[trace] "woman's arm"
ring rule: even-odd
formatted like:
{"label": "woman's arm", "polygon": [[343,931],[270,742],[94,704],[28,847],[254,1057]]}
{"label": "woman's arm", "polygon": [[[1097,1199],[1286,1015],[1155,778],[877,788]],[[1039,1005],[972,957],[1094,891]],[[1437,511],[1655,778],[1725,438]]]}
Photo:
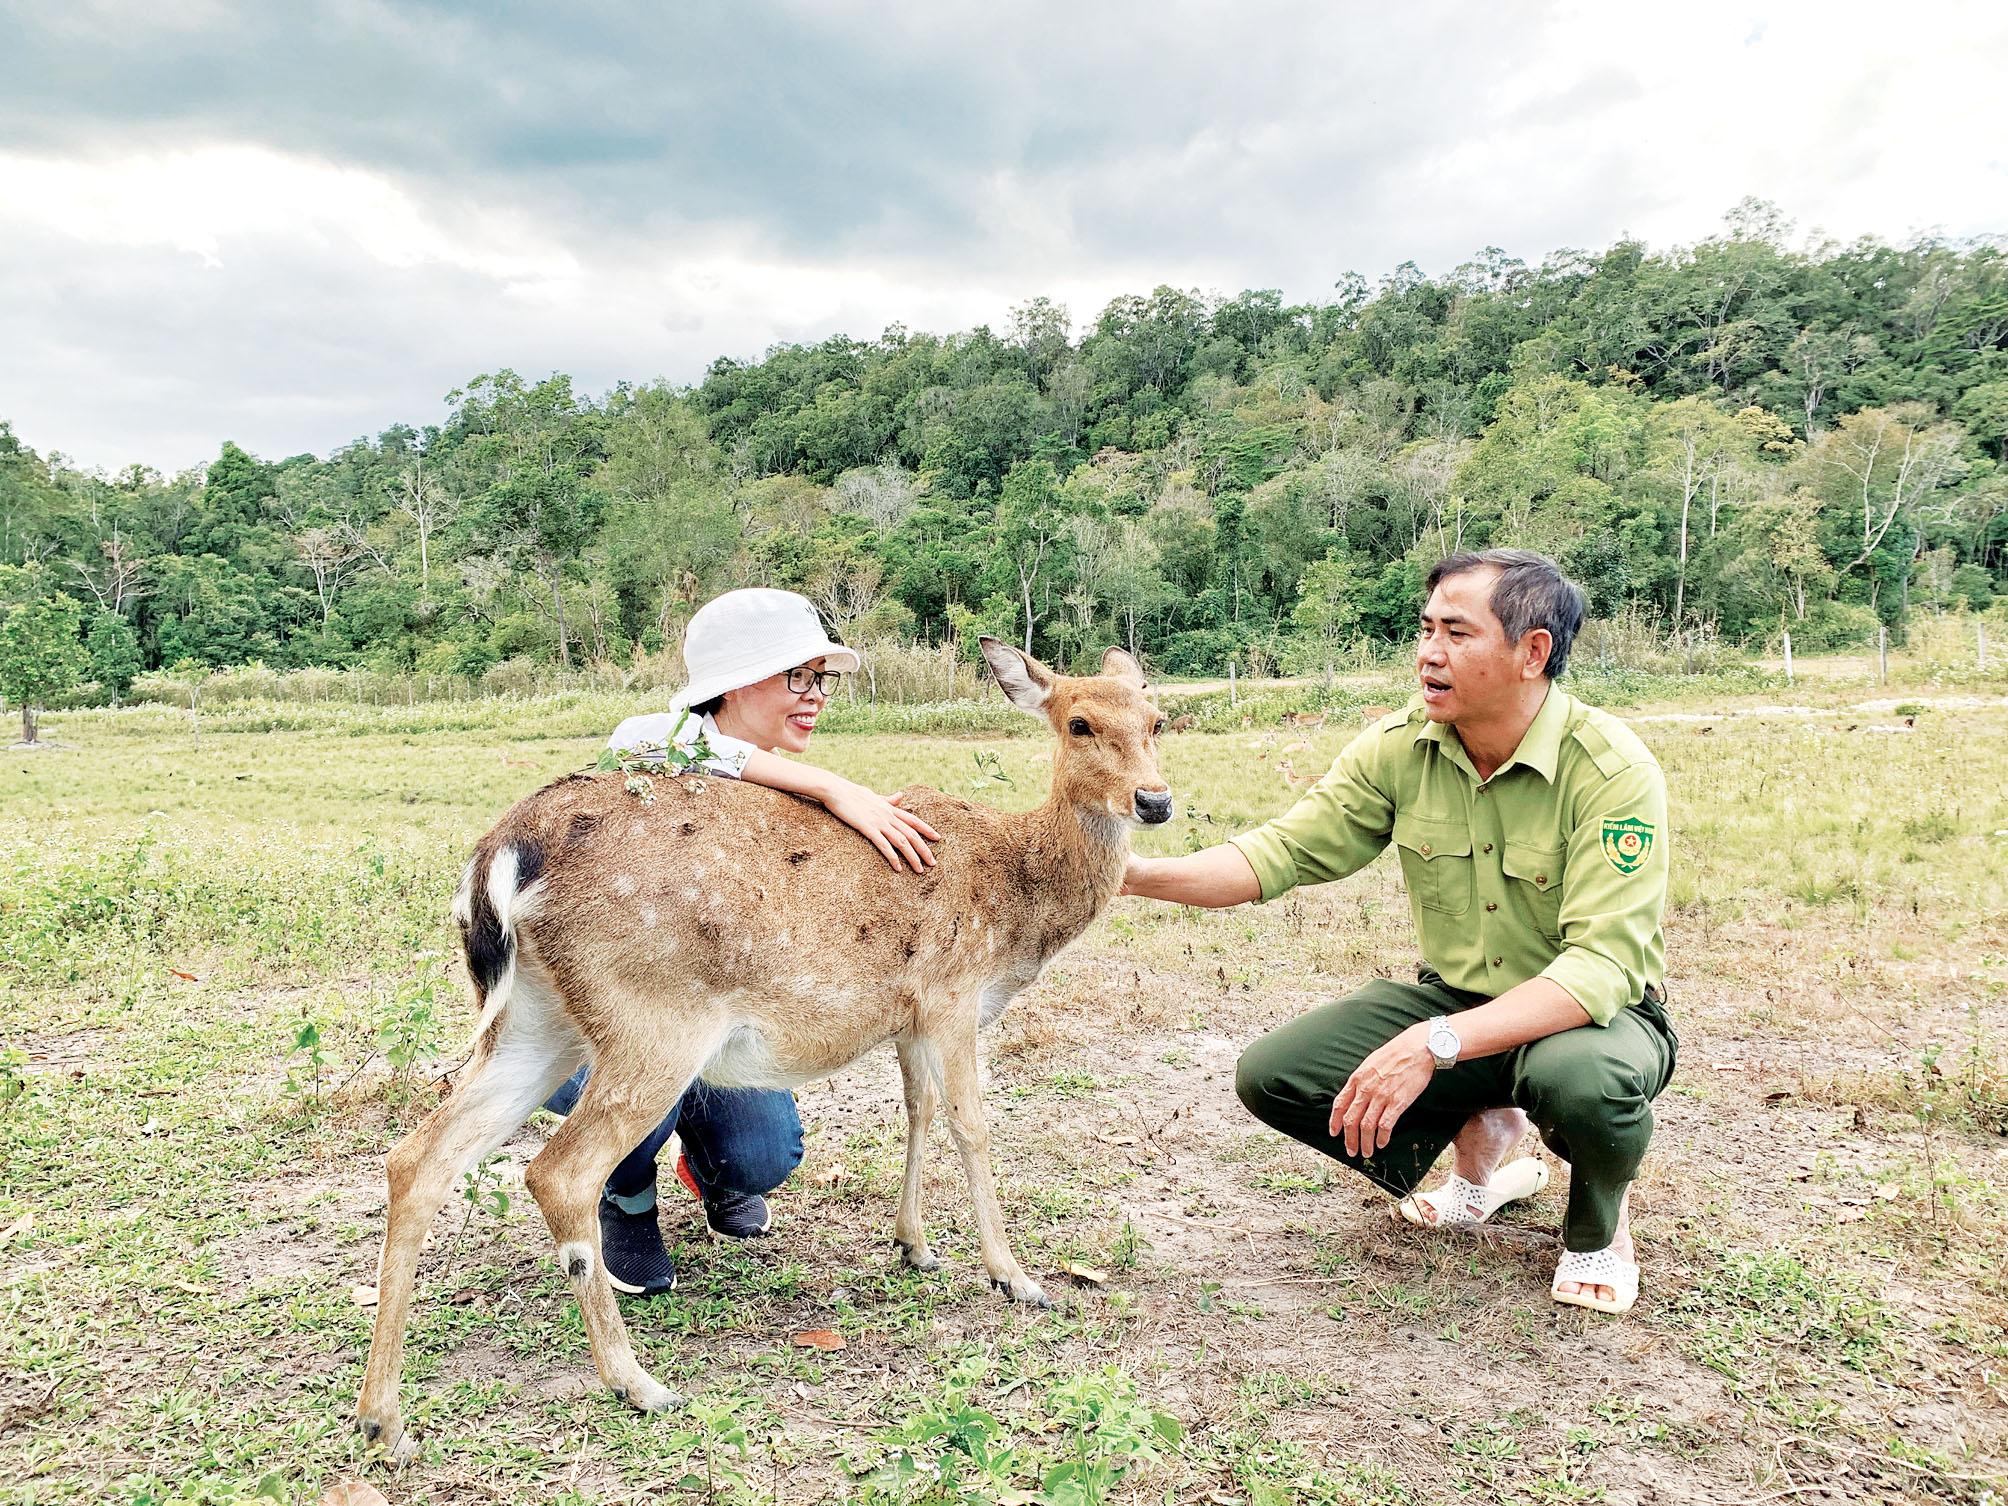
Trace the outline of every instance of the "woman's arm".
{"label": "woman's arm", "polygon": [[935,864],[928,842],[941,840],[939,833],[921,818],[898,807],[897,796],[886,798],[834,773],[756,749],[747,756],[740,778],[816,800],[871,841],[896,871],[908,867],[916,874]]}

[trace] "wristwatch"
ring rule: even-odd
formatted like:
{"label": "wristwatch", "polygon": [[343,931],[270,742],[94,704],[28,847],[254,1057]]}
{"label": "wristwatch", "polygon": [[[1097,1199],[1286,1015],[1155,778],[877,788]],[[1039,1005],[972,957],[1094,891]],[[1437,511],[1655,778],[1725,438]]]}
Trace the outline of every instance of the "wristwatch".
{"label": "wristwatch", "polygon": [[1447,1018],[1439,1016],[1428,1021],[1427,1045],[1436,1069],[1440,1071],[1456,1065],[1461,1051],[1461,1041]]}

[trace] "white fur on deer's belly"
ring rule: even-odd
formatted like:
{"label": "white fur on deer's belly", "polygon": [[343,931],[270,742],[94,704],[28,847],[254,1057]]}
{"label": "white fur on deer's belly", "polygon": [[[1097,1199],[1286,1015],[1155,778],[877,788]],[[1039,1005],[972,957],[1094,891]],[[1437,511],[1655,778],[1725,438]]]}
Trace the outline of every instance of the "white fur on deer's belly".
{"label": "white fur on deer's belly", "polygon": [[983,986],[979,994],[979,1027],[988,1026],[1002,1014],[1014,997],[1037,978],[1037,968],[1028,973],[1014,972],[994,978]]}
{"label": "white fur on deer's belly", "polygon": [[831,1070],[829,1064],[792,1064],[780,1062],[762,1031],[752,1024],[740,1024],[731,1030],[712,1057],[699,1072],[700,1078],[714,1086],[736,1088],[792,1089],[826,1075]]}

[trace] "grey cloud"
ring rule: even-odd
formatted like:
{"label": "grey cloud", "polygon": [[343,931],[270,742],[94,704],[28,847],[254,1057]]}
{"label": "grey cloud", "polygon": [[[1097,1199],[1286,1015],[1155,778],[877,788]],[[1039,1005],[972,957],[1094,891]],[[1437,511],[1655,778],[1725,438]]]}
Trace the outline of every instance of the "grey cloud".
{"label": "grey cloud", "polygon": [[[1208,6],[931,7],[902,14],[868,6],[684,7],[655,14],[627,5],[224,7],[188,17],[141,7],[71,13],[14,5],[15,46],[0,69],[0,138],[46,152],[197,140],[246,140],[385,170],[428,191],[547,209],[607,234],[643,234],[663,222],[748,224],[785,249],[887,250],[918,235],[941,250],[985,243],[984,179],[1005,168],[1041,175],[1120,168],[1154,149],[1316,121],[1325,140],[1352,140],[1323,162],[1326,178],[1353,173],[1368,144],[1389,163],[1456,135],[1485,94],[1460,77],[1457,61],[1476,48],[1507,70],[1540,31],[1521,20],[1422,6],[1395,18],[1333,8],[1264,11]],[[1162,244],[1132,239],[1126,216],[1074,205],[1086,251]],[[1174,221],[1145,227],[1175,250],[1194,233]]]}
{"label": "grey cloud", "polygon": [[[1007,302],[1043,290],[1272,286],[1314,300],[1346,269],[1377,274],[1406,259],[1443,272],[1490,243],[1527,258],[1681,220],[1676,235],[1708,234],[1720,209],[1775,180],[1835,187],[1893,169],[1883,130],[1904,109],[1874,48],[1789,135],[1719,146],[1697,175],[1693,124],[1672,114],[1640,119],[1641,90],[1664,73],[1647,40],[1625,56],[1583,58],[1577,34],[1612,13],[1596,6],[1092,4],[979,5],[818,0],[789,4],[432,4],[342,0],[314,5],[0,0],[0,151],[72,161],[216,143],[251,144],[390,177],[451,234],[499,219],[531,226],[577,261],[587,299],[555,308],[511,295],[505,273],[384,264],[335,245],[233,238],[215,267],[179,251],[91,246],[0,217],[0,410],[30,445],[75,449],[91,462],[189,462],[229,435],[265,454],[321,449],[397,421],[438,417],[440,395],[481,369],[567,370],[592,391],[623,378],[695,379],[714,355],[755,356],[774,339],[1001,321]],[[776,310],[667,290],[662,268],[733,252],[782,267],[869,267],[889,280],[882,302],[838,288]],[[1749,24],[1710,11],[1665,22],[1714,33],[1732,51]],[[1698,177],[1722,191],[1695,222],[1691,183]]]}

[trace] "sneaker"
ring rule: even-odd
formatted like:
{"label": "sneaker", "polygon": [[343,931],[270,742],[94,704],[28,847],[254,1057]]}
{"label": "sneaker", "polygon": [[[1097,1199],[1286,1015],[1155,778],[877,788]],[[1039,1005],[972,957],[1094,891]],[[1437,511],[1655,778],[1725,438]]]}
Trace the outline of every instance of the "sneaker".
{"label": "sneaker", "polygon": [[736,1239],[748,1239],[764,1237],[770,1232],[772,1221],[771,1211],[765,1198],[756,1194],[722,1191],[702,1198],[707,1227],[713,1236]]}
{"label": "sneaker", "polygon": [[602,1252],[610,1285],[618,1292],[650,1299],[673,1291],[677,1284],[677,1271],[664,1245],[655,1209],[639,1214],[628,1213],[603,1197],[599,1205]]}
{"label": "sneaker", "polygon": [[685,1155],[679,1155],[675,1168],[677,1177],[702,1204],[708,1230],[714,1237],[748,1239],[766,1236],[771,1231],[772,1217],[769,1206],[763,1196],[729,1191],[707,1192],[698,1181]]}

